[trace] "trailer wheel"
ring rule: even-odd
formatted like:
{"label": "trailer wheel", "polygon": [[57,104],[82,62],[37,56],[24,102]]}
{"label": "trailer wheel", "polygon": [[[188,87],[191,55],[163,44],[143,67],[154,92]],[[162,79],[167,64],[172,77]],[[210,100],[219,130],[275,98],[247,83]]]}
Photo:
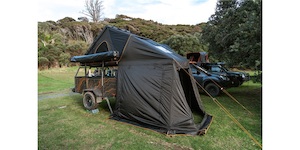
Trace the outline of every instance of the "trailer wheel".
{"label": "trailer wheel", "polygon": [[91,110],[96,109],[98,107],[98,103],[96,101],[94,94],[91,92],[86,92],[84,95],[83,100],[83,104],[86,109]]}
{"label": "trailer wheel", "polygon": [[214,97],[219,95],[220,94],[220,90],[218,86],[213,83],[210,83],[205,86],[205,90],[212,96]]}

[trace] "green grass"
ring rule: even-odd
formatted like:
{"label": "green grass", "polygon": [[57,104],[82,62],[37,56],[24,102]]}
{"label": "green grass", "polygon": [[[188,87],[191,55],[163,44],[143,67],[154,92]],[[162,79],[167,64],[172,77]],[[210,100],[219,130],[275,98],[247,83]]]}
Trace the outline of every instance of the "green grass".
{"label": "green grass", "polygon": [[[97,114],[92,114],[84,109],[82,105],[82,96],[78,94],[70,96],[47,99],[42,100],[38,102],[38,148],[41,149],[204,149],[261,149],[252,140],[249,136],[245,133],[224,113],[222,109],[215,104],[212,99],[201,93],[201,98],[207,112],[214,116],[211,126],[206,135],[202,136],[177,136],[169,137],[157,132],[147,129],[138,127],[128,124],[108,119],[110,114],[106,102],[101,103],[99,107],[100,112]],[[257,84],[250,81],[243,84],[241,87],[228,89],[228,92],[234,96],[242,104],[254,114],[251,115],[245,110],[223,93],[217,99],[261,144],[262,142],[262,126],[261,122],[262,114],[261,84]],[[39,93],[56,92],[66,89],[73,86],[73,78],[77,68],[65,68],[63,69],[56,69],[44,71],[39,71],[39,82],[41,77],[43,84],[39,84]],[[49,81],[49,84],[55,86],[55,88],[49,88],[43,85]]]}
{"label": "green grass", "polygon": [[77,70],[77,67],[70,67],[68,68],[50,69],[48,70],[38,71],[38,94],[55,92],[59,91],[74,87],[74,77]]}

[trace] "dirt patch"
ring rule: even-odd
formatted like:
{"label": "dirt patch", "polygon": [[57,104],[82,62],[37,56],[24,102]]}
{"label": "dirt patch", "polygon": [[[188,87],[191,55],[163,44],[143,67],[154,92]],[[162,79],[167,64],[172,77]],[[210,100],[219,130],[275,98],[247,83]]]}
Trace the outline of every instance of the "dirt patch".
{"label": "dirt patch", "polygon": [[65,90],[61,92],[53,92],[38,94],[38,100],[41,100],[55,98],[62,97],[66,96],[79,95],[79,93],[75,93],[70,90]]}

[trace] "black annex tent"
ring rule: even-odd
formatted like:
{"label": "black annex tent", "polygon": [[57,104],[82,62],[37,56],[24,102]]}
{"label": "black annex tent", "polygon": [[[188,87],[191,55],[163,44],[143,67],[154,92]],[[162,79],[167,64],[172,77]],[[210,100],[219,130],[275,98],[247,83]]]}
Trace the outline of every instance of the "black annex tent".
{"label": "black annex tent", "polygon": [[[190,78],[192,78],[189,66],[189,60],[179,55],[166,45],[160,44],[146,38],[138,36],[127,31],[114,27],[106,26],[100,34],[95,39],[84,56],[73,56],[70,61],[77,62],[100,62],[110,60],[115,56],[119,56],[116,61],[118,66],[117,83],[117,89],[116,104],[111,118],[144,127],[168,134],[190,134],[194,135],[206,133],[207,130],[212,120],[212,116],[205,112],[195,81]],[[202,117],[200,122],[195,124],[192,109],[197,111]]]}

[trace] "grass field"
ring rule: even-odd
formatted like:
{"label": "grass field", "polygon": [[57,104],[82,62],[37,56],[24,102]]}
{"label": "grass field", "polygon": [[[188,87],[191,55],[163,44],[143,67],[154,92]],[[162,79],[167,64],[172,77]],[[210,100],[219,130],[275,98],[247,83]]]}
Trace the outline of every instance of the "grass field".
{"label": "grass field", "polygon": [[[210,149],[260,149],[247,134],[234,123],[212,99],[201,93],[201,98],[207,112],[215,117],[210,128],[205,136],[176,136],[170,137],[160,133],[155,132],[151,130],[108,119],[110,114],[106,102],[101,103],[99,107],[100,112],[95,115],[85,110],[82,105],[82,97],[79,93],[74,95],[56,97],[39,100],[38,105],[38,148],[41,149],[156,149],[201,149],[205,150]],[[262,111],[261,84],[249,81],[243,84],[241,87],[228,89],[228,92],[233,96],[253,114],[250,114],[234,101],[224,94],[220,95],[217,99],[251,134],[260,143],[262,143]],[[64,92],[66,93],[70,92],[70,88],[74,86],[74,77],[77,67],[67,68],[55,69],[38,72],[38,95],[53,94]]]}

